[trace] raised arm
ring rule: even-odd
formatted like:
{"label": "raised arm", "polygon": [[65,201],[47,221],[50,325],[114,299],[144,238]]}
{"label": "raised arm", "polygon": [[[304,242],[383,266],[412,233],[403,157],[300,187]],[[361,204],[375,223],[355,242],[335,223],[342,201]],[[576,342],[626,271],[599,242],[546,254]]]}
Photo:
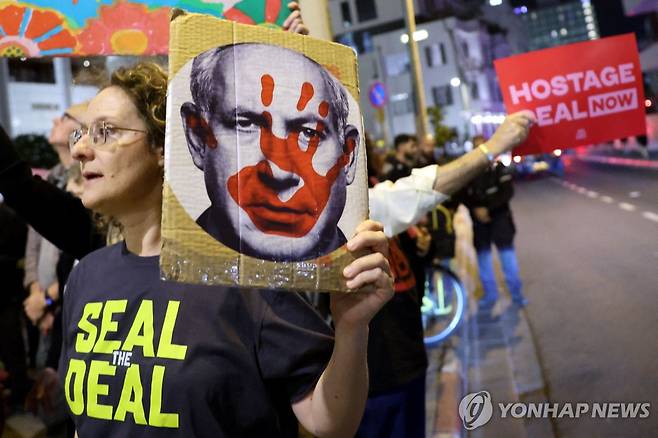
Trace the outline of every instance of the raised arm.
{"label": "raised arm", "polygon": [[388,252],[388,242],[382,231],[381,224],[371,221],[366,221],[359,226],[356,235],[346,244],[350,252],[367,253],[345,268],[344,274],[347,280],[347,286],[356,292],[348,293],[336,293],[331,295],[331,310],[335,325],[335,342],[331,359],[312,393],[292,406],[297,417],[304,427],[316,437],[345,437],[354,436],[363,415],[368,392],[367,348],[368,342],[368,325],[371,319],[393,295],[392,279],[386,256]]}
{"label": "raised arm", "polygon": [[434,185],[434,190],[447,195],[451,195],[463,187],[473,178],[490,164],[487,152],[494,156],[510,151],[527,137],[530,128],[535,119],[534,114],[529,111],[522,111],[507,116],[504,122],[496,131],[490,140],[486,142],[484,147],[479,147],[459,158],[437,169]]}
{"label": "raised arm", "polygon": [[6,203],[13,209],[40,234],[59,248],[77,258],[80,258],[97,248],[99,239],[89,211],[85,209],[80,200],[37,176],[33,176],[27,163],[20,159],[11,141],[0,125],[0,190]]}
{"label": "raised arm", "polygon": [[[370,218],[383,224],[385,234],[391,237],[414,225],[439,204],[462,188],[490,164],[485,150],[479,148],[444,166],[434,165],[413,169],[412,175],[399,179],[394,183],[386,180],[369,189],[369,198]],[[531,112],[524,111],[510,115],[486,144],[486,149],[494,156],[512,149],[526,138],[534,117]]]}

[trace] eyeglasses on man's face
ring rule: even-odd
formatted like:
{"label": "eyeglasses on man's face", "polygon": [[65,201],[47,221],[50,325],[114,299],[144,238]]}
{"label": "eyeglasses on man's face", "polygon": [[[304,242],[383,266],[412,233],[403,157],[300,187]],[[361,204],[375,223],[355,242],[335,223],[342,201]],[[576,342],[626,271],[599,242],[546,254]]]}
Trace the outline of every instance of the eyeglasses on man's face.
{"label": "eyeglasses on man's face", "polygon": [[90,138],[91,144],[95,146],[100,146],[119,140],[120,132],[123,131],[147,133],[147,131],[143,130],[128,128],[117,127],[104,121],[92,123],[89,127],[83,127],[73,130],[69,137],[69,148],[72,149],[86,133]]}

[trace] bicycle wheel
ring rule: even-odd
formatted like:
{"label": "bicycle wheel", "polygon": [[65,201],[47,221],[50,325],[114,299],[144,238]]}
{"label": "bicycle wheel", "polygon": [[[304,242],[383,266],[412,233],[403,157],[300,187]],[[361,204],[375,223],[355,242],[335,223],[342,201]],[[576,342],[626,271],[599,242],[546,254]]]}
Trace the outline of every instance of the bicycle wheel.
{"label": "bicycle wheel", "polygon": [[466,302],[465,292],[462,284],[457,275],[445,267],[437,267],[427,271],[425,286],[425,292],[421,309],[424,332],[424,340],[426,347],[434,347],[439,345],[454,332],[459,325],[465,314]]}

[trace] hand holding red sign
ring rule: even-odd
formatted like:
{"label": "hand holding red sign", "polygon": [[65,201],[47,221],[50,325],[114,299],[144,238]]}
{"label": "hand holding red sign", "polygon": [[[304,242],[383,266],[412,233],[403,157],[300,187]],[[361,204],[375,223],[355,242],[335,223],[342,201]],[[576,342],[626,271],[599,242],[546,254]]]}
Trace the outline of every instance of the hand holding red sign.
{"label": "hand holding red sign", "polygon": [[514,152],[520,154],[546,153],[558,148],[566,148],[586,144],[592,144],[645,133],[646,129],[643,102],[642,74],[634,34],[619,36],[537,51],[500,60],[495,63],[506,107],[509,112],[525,109],[532,110],[536,116],[538,126],[530,133],[528,140]]}
{"label": "hand holding red sign", "polygon": [[532,126],[537,121],[533,111],[525,110],[507,116],[502,124],[495,132],[491,138],[487,143],[489,149],[494,155],[498,155],[510,151],[516,146],[523,142],[527,137]]}

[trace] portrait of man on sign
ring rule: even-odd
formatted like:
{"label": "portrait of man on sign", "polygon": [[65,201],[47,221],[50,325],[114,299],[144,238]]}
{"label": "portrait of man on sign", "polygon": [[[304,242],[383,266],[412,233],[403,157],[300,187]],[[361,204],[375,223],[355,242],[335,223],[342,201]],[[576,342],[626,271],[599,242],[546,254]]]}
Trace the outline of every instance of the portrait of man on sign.
{"label": "portrait of man on sign", "polygon": [[343,85],[322,66],[303,54],[280,46],[258,43],[241,43],[221,46],[201,53],[193,59],[189,76],[191,100],[180,104],[182,126],[191,158],[195,166],[202,171],[210,206],[196,218],[197,224],[222,244],[244,255],[271,261],[293,262],[314,259],[330,253],[346,243],[346,235],[338,226],[346,206],[347,188],[356,179],[360,137],[360,124],[349,124],[350,99]]}

